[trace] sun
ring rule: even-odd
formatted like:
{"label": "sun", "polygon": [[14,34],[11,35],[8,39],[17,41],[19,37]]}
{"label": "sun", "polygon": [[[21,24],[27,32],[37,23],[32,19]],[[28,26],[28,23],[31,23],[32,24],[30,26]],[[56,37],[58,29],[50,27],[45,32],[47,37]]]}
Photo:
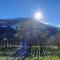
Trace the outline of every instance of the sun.
{"label": "sun", "polygon": [[43,17],[43,16],[42,12],[36,12],[34,15],[34,19],[41,21]]}

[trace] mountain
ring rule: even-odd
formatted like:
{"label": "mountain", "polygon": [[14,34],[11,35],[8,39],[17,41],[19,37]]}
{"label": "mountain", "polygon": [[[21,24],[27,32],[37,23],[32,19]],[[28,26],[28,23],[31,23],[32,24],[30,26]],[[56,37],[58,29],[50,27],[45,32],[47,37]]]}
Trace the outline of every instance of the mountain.
{"label": "mountain", "polygon": [[13,36],[16,32],[17,31],[12,28],[13,27],[7,26],[0,26],[0,42],[5,38],[9,40],[10,40],[14,37]]}
{"label": "mountain", "polygon": [[56,46],[60,48],[60,31],[58,32],[53,36],[49,38],[48,43],[49,45]]}
{"label": "mountain", "polygon": [[[57,27],[53,27],[54,26],[46,25],[46,24],[44,24],[42,22],[40,22],[31,18],[15,18],[15,19],[3,19],[4,20],[0,19],[0,30],[2,29],[2,31],[3,33],[2,34],[5,34],[6,32],[4,32],[6,30],[9,35],[9,36],[7,35],[8,37],[7,38],[12,35],[14,35],[14,33],[13,34],[10,34],[10,33],[15,31],[16,34],[17,34],[17,38],[20,40],[24,41],[24,40],[31,43],[32,45],[36,45],[37,44],[37,45],[47,45],[50,40],[53,40],[51,39],[52,36],[55,36],[57,33],[60,32],[60,29],[57,28]],[[8,26],[8,27],[3,27],[3,26]],[[0,36],[1,36],[1,31],[0,31]],[[1,28],[2,27],[2,28]],[[3,30],[4,29],[4,30]],[[12,30],[12,31],[11,30]]]}
{"label": "mountain", "polygon": [[35,44],[39,45],[43,44],[41,45],[47,45],[49,40],[51,40],[49,39],[57,33],[60,32],[60,29],[59,31],[57,27],[55,27],[48,25],[41,23],[43,22],[38,22],[38,21],[31,18],[28,19],[24,20],[21,20],[17,25],[18,27],[17,28],[18,32],[17,30],[18,37],[19,39],[24,41],[25,40],[23,39],[28,40],[29,43],[31,43],[31,45],[37,45]]}

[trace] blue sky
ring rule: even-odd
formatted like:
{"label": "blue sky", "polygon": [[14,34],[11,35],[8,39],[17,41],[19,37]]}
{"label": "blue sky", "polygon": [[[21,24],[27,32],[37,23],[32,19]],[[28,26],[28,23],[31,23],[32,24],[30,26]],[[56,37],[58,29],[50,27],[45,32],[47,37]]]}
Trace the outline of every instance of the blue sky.
{"label": "blue sky", "polygon": [[59,25],[60,27],[60,0],[0,0],[0,19],[12,18],[21,17],[31,17],[35,14],[33,13],[37,11],[42,11],[44,13],[44,17],[46,17],[46,19],[45,19],[50,25],[57,26]]}

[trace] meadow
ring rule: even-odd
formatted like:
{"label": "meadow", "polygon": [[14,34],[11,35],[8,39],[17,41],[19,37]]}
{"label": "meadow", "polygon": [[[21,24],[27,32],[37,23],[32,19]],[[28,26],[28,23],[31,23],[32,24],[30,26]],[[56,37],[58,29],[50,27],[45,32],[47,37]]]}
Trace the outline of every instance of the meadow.
{"label": "meadow", "polygon": [[[23,59],[26,60],[60,60],[60,48],[56,49],[48,48],[43,48],[42,52],[43,51],[41,56],[41,51],[39,47],[35,48],[37,47],[33,47],[31,50],[31,51],[30,55]],[[15,49],[10,50],[12,49],[9,49],[5,50],[0,50],[0,60],[23,60],[19,57],[14,56],[12,55],[16,52]]]}

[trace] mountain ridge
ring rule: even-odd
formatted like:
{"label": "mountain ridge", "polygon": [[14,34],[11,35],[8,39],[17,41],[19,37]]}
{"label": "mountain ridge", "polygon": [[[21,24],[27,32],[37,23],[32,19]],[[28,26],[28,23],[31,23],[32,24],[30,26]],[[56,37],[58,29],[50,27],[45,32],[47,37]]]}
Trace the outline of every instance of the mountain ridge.
{"label": "mountain ridge", "polygon": [[[38,21],[31,18],[22,18],[21,20],[19,17],[18,19],[12,19],[12,20],[9,20],[7,19],[7,20],[0,20],[0,27],[3,27],[4,28],[3,26],[8,26],[11,27],[17,31],[16,33],[18,35],[18,39],[20,39],[23,40],[23,37],[24,39],[29,40],[31,39],[31,40],[33,39],[33,42],[35,42],[35,45],[37,41],[36,40],[40,41],[41,43],[47,44],[50,39],[52,36],[55,36],[58,32],[60,32],[60,29],[57,28],[58,28],[50,25],[43,24],[42,22],[39,22]],[[1,22],[3,22],[1,23]],[[4,23],[2,24],[2,23]],[[8,32],[8,33],[10,33]],[[43,37],[43,36],[45,36]],[[1,32],[0,33],[1,33]],[[43,39],[44,38],[44,39]],[[45,38],[46,38],[46,39]],[[44,40],[45,39],[45,40]],[[43,41],[42,40],[43,40]],[[36,41],[36,42],[35,42]]]}

